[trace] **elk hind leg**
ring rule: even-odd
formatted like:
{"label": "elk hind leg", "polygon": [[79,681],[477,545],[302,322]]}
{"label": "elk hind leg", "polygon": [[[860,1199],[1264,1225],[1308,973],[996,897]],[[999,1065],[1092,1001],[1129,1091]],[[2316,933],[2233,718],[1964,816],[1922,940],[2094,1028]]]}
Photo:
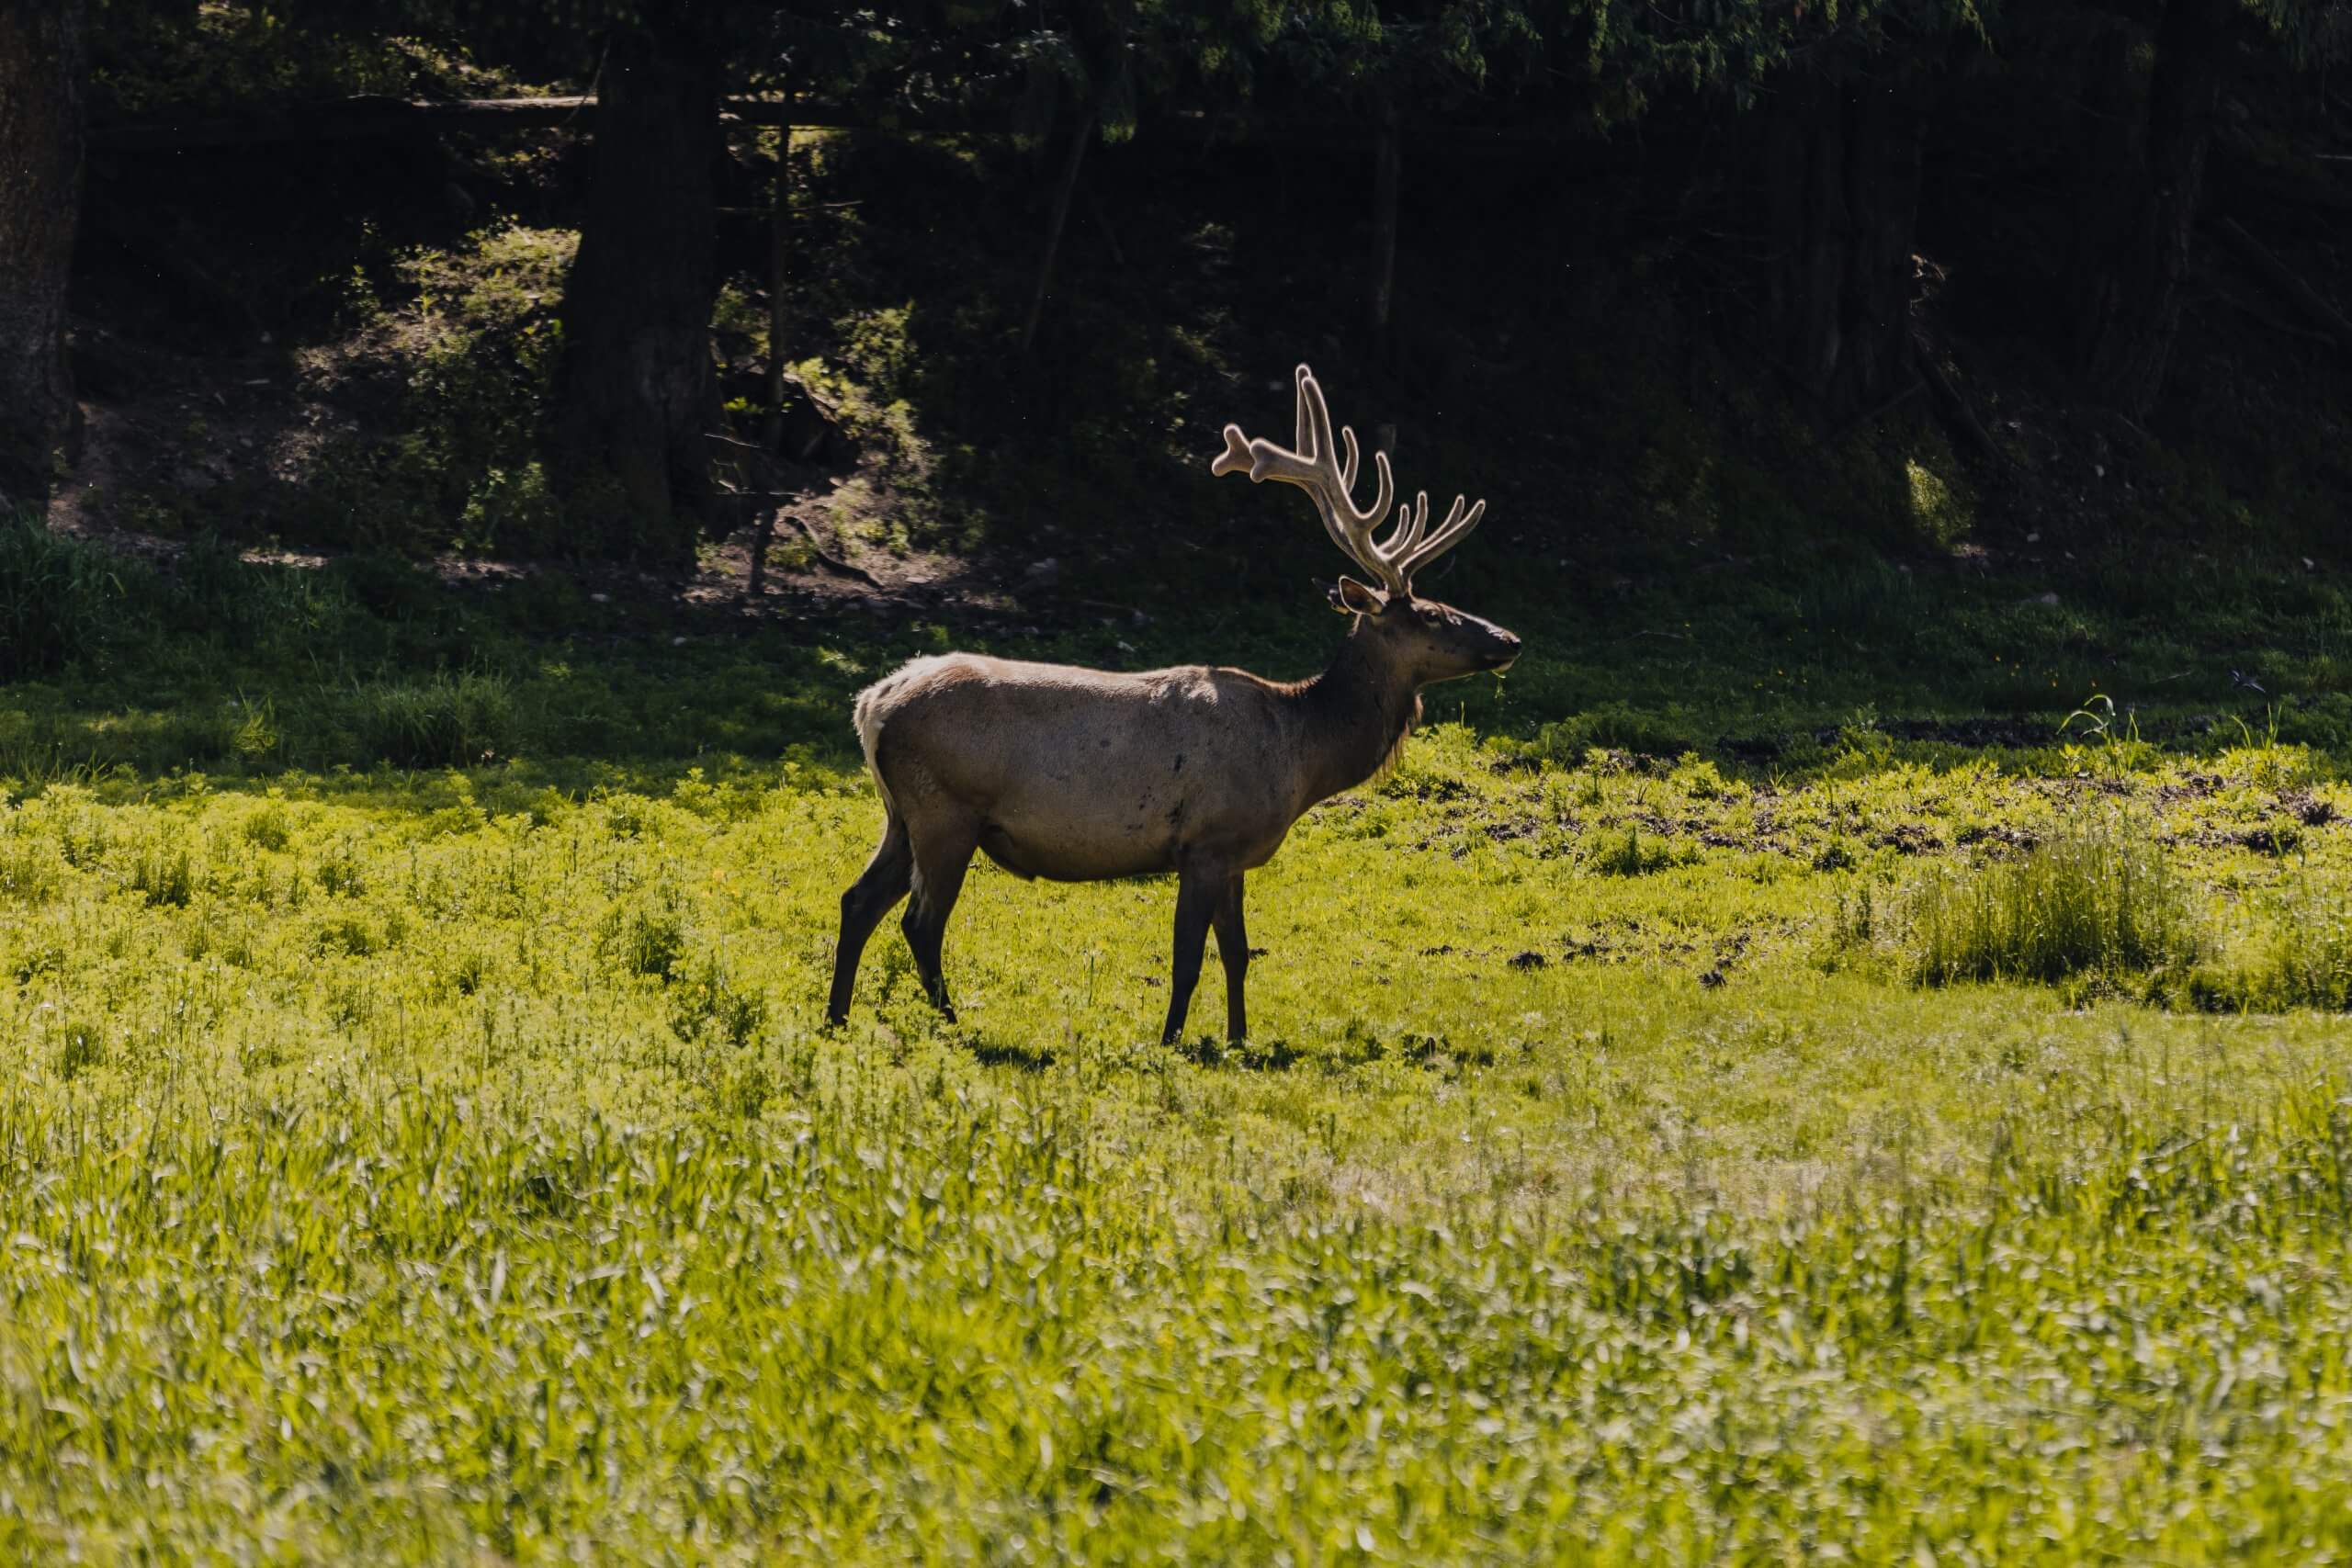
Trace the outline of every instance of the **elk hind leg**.
{"label": "elk hind leg", "polygon": [[1203,963],[1205,941],[1213,914],[1225,897],[1226,877],[1221,874],[1207,874],[1188,868],[1181,871],[1174,922],[1173,964],[1170,987],[1170,1004],[1160,1043],[1174,1044],[1181,1036]]}
{"label": "elk hind leg", "polygon": [[893,812],[887,820],[884,836],[862,874],[841,897],[841,931],[827,1011],[827,1023],[836,1026],[845,1021],[862,952],[879,919],[909,891],[914,864],[910,839],[905,823]]}
{"label": "elk hind leg", "polygon": [[956,1016],[945,985],[942,964],[944,931],[978,844],[978,831],[961,824],[913,835],[912,897],[900,923],[928,998],[952,1023]]}

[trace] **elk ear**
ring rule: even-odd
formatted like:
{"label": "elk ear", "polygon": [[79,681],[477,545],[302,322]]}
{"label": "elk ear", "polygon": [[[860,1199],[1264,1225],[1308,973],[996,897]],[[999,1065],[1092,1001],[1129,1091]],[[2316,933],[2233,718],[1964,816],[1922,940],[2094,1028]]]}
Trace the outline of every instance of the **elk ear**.
{"label": "elk ear", "polygon": [[1329,598],[1333,609],[1343,614],[1358,614],[1378,617],[1385,610],[1387,604],[1376,591],[1343,574],[1329,590]]}

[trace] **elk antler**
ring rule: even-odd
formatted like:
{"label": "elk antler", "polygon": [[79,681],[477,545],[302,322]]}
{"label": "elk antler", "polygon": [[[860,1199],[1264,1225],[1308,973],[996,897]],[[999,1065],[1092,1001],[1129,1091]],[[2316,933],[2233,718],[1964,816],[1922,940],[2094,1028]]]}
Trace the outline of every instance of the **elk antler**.
{"label": "elk antler", "polygon": [[1384,541],[1372,536],[1394,504],[1395,488],[1386,453],[1374,451],[1377,493],[1369,510],[1359,510],[1351,500],[1360,453],[1351,429],[1342,426],[1338,434],[1345,457],[1337,459],[1328,406],[1308,366],[1297,366],[1296,450],[1283,448],[1264,438],[1249,439],[1237,423],[1225,426],[1226,450],[1212,461],[1215,475],[1246,471],[1253,483],[1274,479],[1306,489],[1333,542],[1374,578],[1390,595],[1410,597],[1413,575],[1473,529],[1483,516],[1484,502],[1467,506],[1460,496],[1434,535],[1428,531],[1429,502],[1424,491],[1402,513]]}

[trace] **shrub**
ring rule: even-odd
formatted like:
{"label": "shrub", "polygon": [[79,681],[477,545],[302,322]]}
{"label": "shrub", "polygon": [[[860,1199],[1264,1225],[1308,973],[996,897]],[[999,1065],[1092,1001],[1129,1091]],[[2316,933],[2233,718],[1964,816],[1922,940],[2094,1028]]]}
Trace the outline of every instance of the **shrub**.
{"label": "shrub", "polygon": [[2132,975],[2193,964],[2205,944],[2182,885],[2163,851],[2122,823],[2112,821],[2095,828],[2072,829],[2046,840],[2019,859],[1934,874],[1914,886],[1902,911],[1903,938],[1914,979],[1929,984],[2001,978],[2052,981],[2080,974]]}
{"label": "shrub", "polygon": [[130,865],[128,886],[149,905],[184,908],[190,903],[196,888],[197,877],[193,859],[186,846],[172,848],[152,844],[141,849]]}
{"label": "shrub", "polygon": [[[698,965],[691,979],[677,987],[672,999],[671,1019],[673,1031],[684,1040],[705,1040],[741,1048],[754,1043],[764,1031],[770,1011],[762,995],[733,983],[715,957]],[[667,964],[676,965],[675,953],[666,953]]]}

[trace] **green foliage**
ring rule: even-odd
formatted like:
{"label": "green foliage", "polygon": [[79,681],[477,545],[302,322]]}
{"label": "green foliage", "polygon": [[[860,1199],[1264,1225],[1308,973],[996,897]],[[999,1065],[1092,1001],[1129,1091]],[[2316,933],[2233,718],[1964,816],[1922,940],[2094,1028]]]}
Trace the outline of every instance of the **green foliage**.
{"label": "green foliage", "polygon": [[2136,825],[2119,818],[2090,827],[2069,826],[2018,857],[1928,875],[1911,890],[1903,916],[1908,964],[1917,979],[1934,984],[2007,978],[2052,982],[2085,973],[2121,977],[2160,970],[2184,970],[2199,957],[2206,942],[2183,886],[2165,855]]}
{"label": "green foliage", "polygon": [[[1702,738],[1691,725],[1686,712],[1678,705],[1662,712],[1618,702],[1602,703],[1573,716],[1543,725],[1526,750],[1529,754],[1563,766],[1584,762],[1591,752],[1617,752],[1660,760],[1672,759],[1704,747],[1712,738]],[[1604,757],[1599,765],[1611,765]]]}
{"label": "green foliage", "polygon": [[100,0],[92,6],[91,66],[93,88],[119,116],[227,115],[273,102],[316,100],[355,95],[408,96],[421,88],[461,85],[439,61],[399,31],[380,27],[327,30],[315,27],[321,6],[247,4],[241,0]]}
{"label": "green foliage", "polygon": [[511,686],[497,672],[437,672],[424,679],[381,679],[357,683],[351,692],[350,711],[363,753],[404,767],[482,765],[511,748],[514,724]]}
{"label": "green foliage", "polygon": [[2192,980],[2193,994],[2201,1004],[2223,1009],[2274,1011],[2301,1007],[2352,1010],[2352,901],[2332,879],[2315,878],[2306,871],[2271,896],[2224,964],[2202,967]]}
{"label": "green foliage", "polygon": [[1593,852],[1588,864],[1597,874],[1632,876],[1648,874],[1678,863],[1679,858],[1672,844],[1654,837],[1645,842],[1638,825],[1629,825],[1622,833],[1606,838]]}
{"label": "green foliage", "polygon": [[388,391],[400,406],[390,433],[358,432],[321,458],[300,502],[305,535],[326,541],[415,553],[444,547],[525,556],[562,554],[571,542],[540,454],[546,407],[561,346],[558,307],[576,234],[494,224],[452,250],[417,249],[401,259],[396,278],[406,299],[385,312],[361,338],[368,351],[366,373],[399,379]]}
{"label": "green foliage", "polygon": [[74,660],[95,656],[119,634],[123,607],[122,565],[112,553],[94,545],[53,533],[41,519],[28,513],[0,513],[0,682],[56,670]]}

